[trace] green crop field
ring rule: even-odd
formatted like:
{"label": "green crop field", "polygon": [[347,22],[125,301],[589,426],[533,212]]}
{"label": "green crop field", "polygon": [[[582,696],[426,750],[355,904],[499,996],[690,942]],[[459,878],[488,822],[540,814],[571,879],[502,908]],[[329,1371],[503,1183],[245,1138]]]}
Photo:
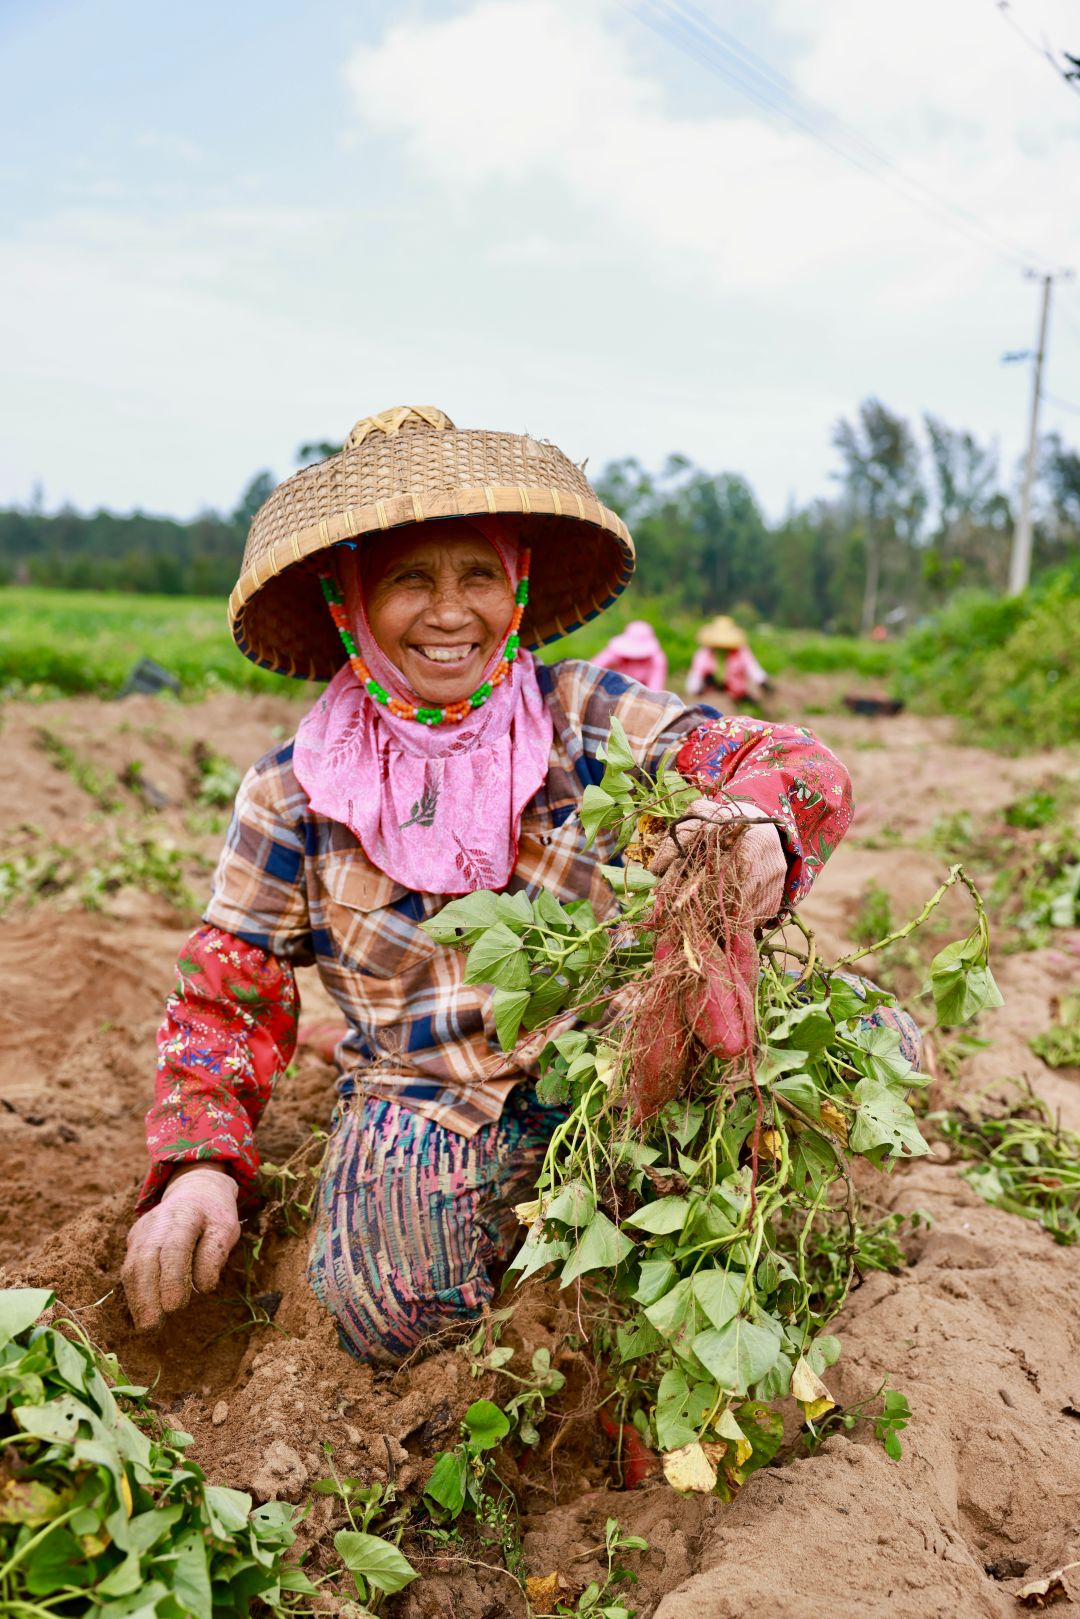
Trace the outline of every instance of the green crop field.
{"label": "green crop field", "polygon": [[[44,697],[76,693],[112,694],[119,689],[135,662],[149,656],[178,678],[184,697],[194,698],[221,689],[272,691],[302,697],[310,691],[309,684],[266,673],[236,651],[227,629],[225,603],[221,599],[86,591],[65,591],[11,586],[0,588],[0,692],[8,696]],[[888,675],[896,661],[896,648],[851,638],[763,627],[752,635],[755,651],[771,672],[793,669],[805,672],[845,671],[873,679]],[[630,618],[651,619],[669,656],[673,680],[684,674],[692,654],[697,620],[684,613],[672,613],[663,602],[632,596],[619,602],[609,613],[544,651],[547,662],[562,656],[590,657]]]}

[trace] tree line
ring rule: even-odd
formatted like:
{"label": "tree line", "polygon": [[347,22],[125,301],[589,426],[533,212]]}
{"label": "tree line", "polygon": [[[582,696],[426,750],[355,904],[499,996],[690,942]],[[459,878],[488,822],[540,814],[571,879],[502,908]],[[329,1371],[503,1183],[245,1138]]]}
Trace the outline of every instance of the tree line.
{"label": "tree line", "polygon": [[[917,427],[875,399],[867,399],[852,419],[842,418],[833,429],[836,493],[789,512],[779,523],[768,523],[745,479],[736,474],[711,475],[676,455],[655,475],[630,458],[608,465],[597,482],[602,498],[625,518],[638,545],[640,587],[702,612],[740,610],[777,624],[865,634],[878,622],[907,623],[965,587],[1004,592],[1015,517],[1015,497],[1003,485],[997,449],[927,413]],[[1048,572],[1066,560],[1080,542],[1080,455],[1053,434],[1040,445],[1034,573]]]}
{"label": "tree line", "polygon": [[[837,457],[834,492],[769,523],[744,477],[707,471],[675,454],[655,473],[631,457],[608,464],[595,482],[602,499],[625,518],[638,544],[640,589],[702,614],[734,610],[783,625],[864,633],[883,619],[898,625],[939,604],[961,587],[1005,588],[1014,518],[1014,495],[1005,485],[996,448],[928,413],[915,425],[872,398],[834,426],[832,441]],[[265,470],[254,477],[232,514],[208,512],[187,523],[139,514],[0,509],[0,582],[185,595],[227,595],[236,579],[250,520],[276,481]],[[1054,434],[1041,443],[1035,547],[1035,572],[1058,566],[1080,542],[1080,455]],[[302,464],[340,448],[321,442],[300,446]]]}

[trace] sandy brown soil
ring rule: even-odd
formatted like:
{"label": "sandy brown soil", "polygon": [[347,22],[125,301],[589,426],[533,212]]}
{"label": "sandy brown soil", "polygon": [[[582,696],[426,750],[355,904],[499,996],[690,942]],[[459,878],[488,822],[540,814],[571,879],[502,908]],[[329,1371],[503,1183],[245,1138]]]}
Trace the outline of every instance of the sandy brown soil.
{"label": "sandy brown soil", "polygon": [[[295,724],[297,707],[280,699],[223,696],[196,706],[79,701],[7,706],[1,732],[8,789],[0,806],[0,864],[52,843],[68,848],[59,891],[14,900],[0,925],[0,1152],[4,1168],[0,1253],[7,1279],[50,1285],[137,1378],[156,1380],[159,1401],[196,1439],[196,1454],[214,1479],[298,1502],[327,1470],[326,1443],[340,1471],[407,1487],[421,1480],[432,1453],[453,1439],[461,1411],[488,1386],[451,1347],[390,1377],[375,1377],[339,1350],[303,1284],[303,1240],[271,1235],[250,1277],[235,1263],[220,1294],[202,1299],[159,1334],[136,1337],[115,1285],[143,1156],[141,1120],[152,1082],[154,1032],[175,956],[194,914],[137,886],[109,889],[90,912],[73,877],[127,835],[182,848],[186,880],[200,894],[221,837],[221,818],[193,808],[191,747],[202,739],[242,766]],[[1080,1251],[1056,1246],[1038,1227],[983,1205],[939,1151],[874,1188],[881,1205],[931,1214],[901,1276],[874,1275],[853,1296],[838,1326],[845,1352],[830,1380],[845,1403],[867,1396],[887,1377],[908,1395],[914,1414],[898,1464],[862,1429],[754,1476],[734,1504],[681,1499],[660,1483],[629,1494],[611,1489],[609,1448],[588,1418],[589,1366],[566,1342],[565,1307],[540,1285],[525,1295],[506,1341],[549,1345],[568,1374],[553,1455],[517,1480],[528,1572],[591,1579],[606,1517],[650,1541],[625,1600],[645,1619],[765,1618],[916,1619],[1017,1614],[1017,1586],[1080,1555]],[[948,722],[855,719],[836,711],[837,685],[822,678],[777,700],[820,710],[810,721],[842,754],[855,776],[860,815],[806,909],[827,953],[845,943],[866,884],[880,883],[901,918],[913,913],[945,873],[948,855],[927,845],[936,818],[962,809],[990,818],[1029,786],[1076,772],[1078,760],[1061,755],[1009,760],[951,744]],[[1006,1007],[978,1031],[992,1043],[965,1061],[958,1083],[967,1090],[1022,1076],[1080,1129],[1080,1073],[1044,1068],[1027,1044],[1050,1020],[1050,1001],[1080,976],[1075,937],[1047,949],[998,957]],[[509,1576],[429,1553],[421,1580],[388,1607],[403,1619],[442,1614],[474,1619],[525,1613]],[[260,1131],[264,1158],[280,1163],[329,1112],[332,1072],[305,1049]],[[134,762],[168,804],[148,811],[137,788],[114,788],[120,808],[107,811],[39,746],[43,726],[113,780]],[[330,1522],[335,1503],[320,1497],[304,1531],[311,1540]],[[301,974],[306,1016],[329,1011],[316,981]],[[245,1293],[274,1324],[253,1327]]]}

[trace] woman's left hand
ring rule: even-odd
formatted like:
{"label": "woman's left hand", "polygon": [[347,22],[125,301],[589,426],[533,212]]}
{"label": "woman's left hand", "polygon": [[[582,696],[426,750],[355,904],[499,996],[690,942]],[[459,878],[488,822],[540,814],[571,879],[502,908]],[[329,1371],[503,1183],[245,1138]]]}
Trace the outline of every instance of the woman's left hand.
{"label": "woman's left hand", "polygon": [[741,820],[751,822],[740,843],[739,871],[743,900],[743,913],[739,920],[742,926],[757,927],[774,921],[783,907],[787,868],[787,862],[777,829],[756,806],[715,801],[704,797],[692,802],[672,834],[666,838],[651,863],[650,870],[657,875],[665,874],[694,841],[713,827]]}

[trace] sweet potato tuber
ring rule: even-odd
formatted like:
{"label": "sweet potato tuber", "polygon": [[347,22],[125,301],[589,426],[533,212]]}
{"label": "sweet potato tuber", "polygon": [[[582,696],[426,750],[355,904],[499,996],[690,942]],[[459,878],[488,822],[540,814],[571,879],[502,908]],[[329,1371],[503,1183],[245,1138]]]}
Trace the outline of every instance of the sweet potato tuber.
{"label": "sweet potato tuber", "polygon": [[631,1093],[634,1101],[632,1123],[635,1128],[655,1114],[683,1088],[687,1070],[689,1035],[673,979],[663,971],[664,962],[671,958],[677,947],[669,940],[659,939],[654,954],[656,973],[645,988],[635,1011],[633,1040]]}
{"label": "sweet potato tuber", "polygon": [[713,939],[698,943],[703,976],[686,988],[686,1010],[689,1022],[698,1040],[715,1056],[730,1059],[743,1055],[753,1043],[755,1031],[755,998],[758,970],[758,957],[752,936],[745,932],[734,932],[725,944]]}

